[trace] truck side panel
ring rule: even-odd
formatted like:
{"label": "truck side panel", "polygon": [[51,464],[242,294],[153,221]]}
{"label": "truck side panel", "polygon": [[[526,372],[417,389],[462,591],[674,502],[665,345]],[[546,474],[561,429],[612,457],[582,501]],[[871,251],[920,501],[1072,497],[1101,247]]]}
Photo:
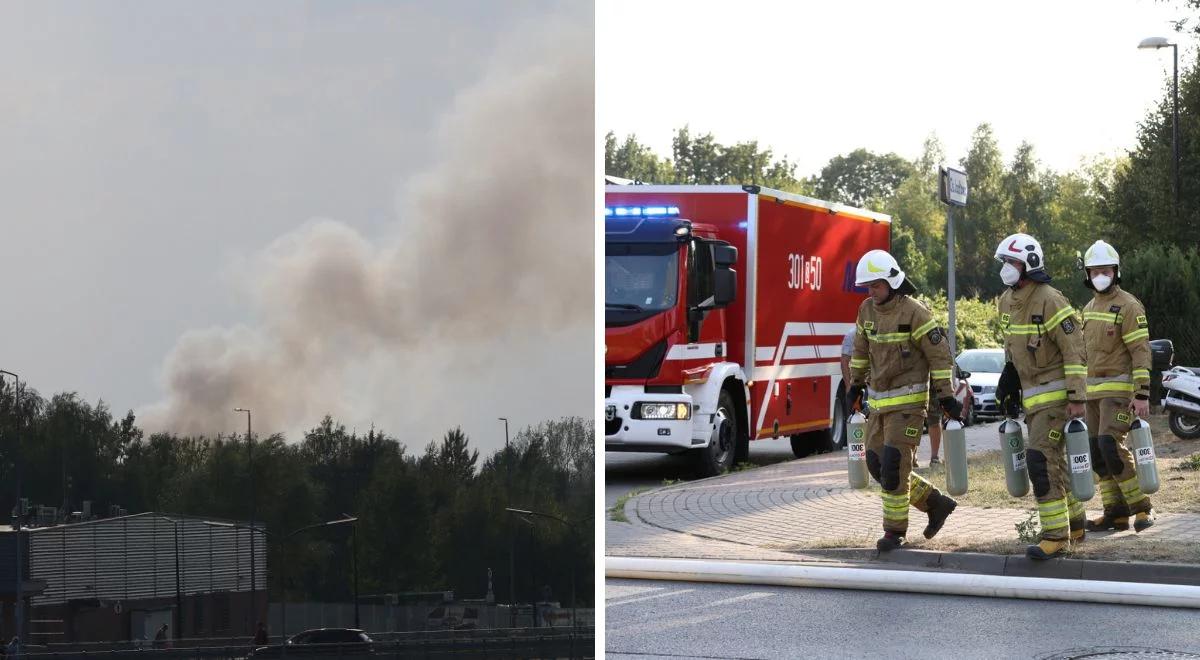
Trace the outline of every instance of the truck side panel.
{"label": "truck side panel", "polygon": [[885,221],[761,195],[758,204],[756,235],[754,348],[751,395],[752,437],[760,438],[792,435],[831,427],[832,400],[841,381],[840,354],[843,335],[853,328],[856,312],[867,291],[853,286],[853,269],[859,257],[868,250],[889,246],[889,224]]}

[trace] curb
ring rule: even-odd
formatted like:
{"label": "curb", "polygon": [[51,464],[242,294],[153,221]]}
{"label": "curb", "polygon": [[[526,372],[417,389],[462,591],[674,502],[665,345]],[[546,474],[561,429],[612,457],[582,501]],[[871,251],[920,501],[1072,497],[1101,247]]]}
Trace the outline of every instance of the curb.
{"label": "curb", "polygon": [[1034,561],[1023,556],[920,550],[897,550],[885,555],[870,549],[810,549],[802,551],[804,555],[822,557],[868,567],[898,570],[929,570],[1013,577],[1027,577],[1200,586],[1200,565],[1125,561],[1107,561],[1064,558],[1045,561]]}

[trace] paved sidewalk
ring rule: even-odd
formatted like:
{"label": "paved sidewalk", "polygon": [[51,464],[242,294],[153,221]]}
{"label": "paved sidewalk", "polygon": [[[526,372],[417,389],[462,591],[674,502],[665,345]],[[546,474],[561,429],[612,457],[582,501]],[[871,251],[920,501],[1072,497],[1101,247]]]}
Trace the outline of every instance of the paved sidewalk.
{"label": "paved sidewalk", "polygon": [[[606,554],[612,556],[639,556],[774,560],[819,559],[820,552],[806,558],[796,555],[812,548],[871,547],[881,532],[881,504],[878,495],[869,490],[855,491],[846,486],[844,451],[662,488],[629,499],[624,510],[630,523],[606,522]],[[979,508],[960,505],[949,519],[935,541],[961,544],[994,541],[1016,541],[1015,524],[1029,518],[1029,510]],[[1155,525],[1137,536],[1142,538],[1191,543],[1200,542],[1200,514],[1157,514]],[[921,549],[925,514],[910,508],[910,539],[915,549]],[[1090,502],[1089,517],[1100,514],[1098,496]],[[1113,537],[1133,535],[1134,531],[1102,534]],[[1103,536],[1089,533],[1089,539]]]}

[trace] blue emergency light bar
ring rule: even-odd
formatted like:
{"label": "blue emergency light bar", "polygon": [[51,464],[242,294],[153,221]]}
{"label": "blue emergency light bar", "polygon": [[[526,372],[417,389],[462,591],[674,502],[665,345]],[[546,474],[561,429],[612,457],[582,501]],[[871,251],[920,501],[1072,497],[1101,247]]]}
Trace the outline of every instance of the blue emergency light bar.
{"label": "blue emergency light bar", "polygon": [[681,213],[677,206],[619,206],[617,207],[605,207],[605,217],[654,217],[677,216]]}

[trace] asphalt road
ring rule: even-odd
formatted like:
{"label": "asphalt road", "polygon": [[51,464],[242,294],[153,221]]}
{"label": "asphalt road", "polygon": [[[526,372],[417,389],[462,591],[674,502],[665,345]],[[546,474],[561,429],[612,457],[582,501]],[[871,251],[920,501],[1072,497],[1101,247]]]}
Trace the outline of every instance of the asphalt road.
{"label": "asphalt road", "polygon": [[[632,490],[660,486],[666,480],[688,480],[696,478],[691,456],[673,456],[661,454],[605,452],[605,509],[611,508],[620,496]],[[753,441],[750,446],[750,462],[760,466],[795,459],[788,439]],[[998,430],[999,422],[978,423],[966,429],[968,453],[999,449]],[[925,466],[929,459],[929,437],[924,435],[918,453],[918,461]]]}
{"label": "asphalt road", "polygon": [[1101,651],[1118,647],[1139,647],[1200,655],[1200,636],[1196,632],[1197,610],[1042,601],[787,587],[623,580],[606,580],[606,658],[615,658],[868,658],[1043,658],[1106,657]]}

